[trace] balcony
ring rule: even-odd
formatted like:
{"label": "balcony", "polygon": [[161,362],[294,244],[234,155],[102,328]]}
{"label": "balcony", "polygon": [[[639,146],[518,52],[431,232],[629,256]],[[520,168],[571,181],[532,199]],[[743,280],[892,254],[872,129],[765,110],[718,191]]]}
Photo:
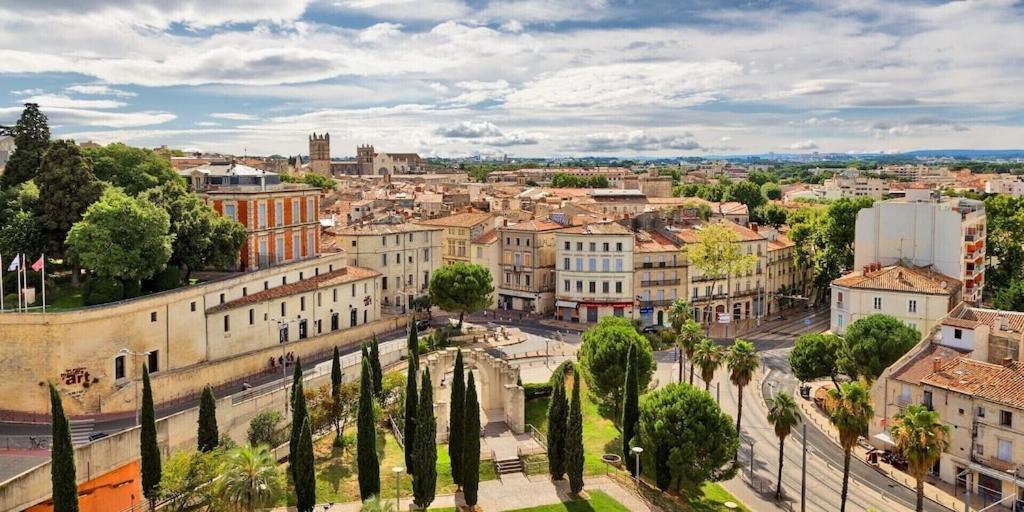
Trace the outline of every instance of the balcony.
{"label": "balcony", "polygon": [[647,280],[641,281],[641,287],[666,286],[679,285],[682,280],[678,279]]}
{"label": "balcony", "polygon": [[724,279],[720,277],[715,277],[702,275],[700,276],[694,276],[690,278],[690,282],[707,282]]}
{"label": "balcony", "polygon": [[1017,465],[1009,461],[1002,460],[996,456],[985,457],[976,455],[975,458],[978,463],[982,464],[998,471],[1004,472],[1011,470],[1016,469]]}
{"label": "balcony", "polygon": [[642,307],[670,306],[673,304],[674,300],[672,299],[664,299],[660,300],[640,300],[638,304]]}

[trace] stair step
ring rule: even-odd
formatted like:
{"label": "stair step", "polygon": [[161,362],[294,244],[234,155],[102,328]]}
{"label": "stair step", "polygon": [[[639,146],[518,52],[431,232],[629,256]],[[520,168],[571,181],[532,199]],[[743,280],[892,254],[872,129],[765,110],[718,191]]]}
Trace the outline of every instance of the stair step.
{"label": "stair step", "polygon": [[523,472],[524,467],[521,460],[517,458],[514,459],[496,460],[495,463],[498,474],[510,474]]}

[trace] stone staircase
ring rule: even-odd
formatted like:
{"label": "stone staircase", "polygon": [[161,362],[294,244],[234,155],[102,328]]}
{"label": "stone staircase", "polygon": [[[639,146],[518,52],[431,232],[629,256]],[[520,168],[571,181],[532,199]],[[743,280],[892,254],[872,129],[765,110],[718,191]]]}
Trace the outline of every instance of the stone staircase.
{"label": "stone staircase", "polygon": [[502,475],[517,473],[522,473],[524,470],[523,464],[521,459],[517,457],[517,458],[498,460],[494,461],[499,476]]}

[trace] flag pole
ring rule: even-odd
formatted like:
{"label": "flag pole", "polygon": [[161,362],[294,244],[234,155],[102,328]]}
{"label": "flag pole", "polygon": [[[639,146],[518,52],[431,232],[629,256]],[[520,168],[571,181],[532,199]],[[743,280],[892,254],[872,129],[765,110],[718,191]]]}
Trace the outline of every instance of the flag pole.
{"label": "flag pole", "polygon": [[2,254],[0,254],[0,313],[4,312],[5,307],[3,301],[4,296],[3,287],[3,277],[2,273],[3,265]]}
{"label": "flag pole", "polygon": [[[17,285],[16,292],[18,300],[18,312],[22,312],[22,293],[21,295],[22,288],[20,266],[19,266],[15,268],[16,276],[16,281]],[[20,254],[16,254],[16,262],[20,265],[20,261],[17,259],[20,258]]]}
{"label": "flag pole", "polygon": [[41,262],[42,264],[41,271],[42,303],[42,310],[44,314],[46,311],[46,298],[45,275],[45,252],[41,256]]}
{"label": "flag pole", "polygon": [[24,272],[25,262],[25,258],[24,253],[21,253],[21,258],[19,264],[18,271],[21,275],[21,286],[19,289],[19,293],[22,298],[22,302],[23,312],[27,312],[28,310],[27,296],[24,295],[24,291],[27,286],[27,276]]}

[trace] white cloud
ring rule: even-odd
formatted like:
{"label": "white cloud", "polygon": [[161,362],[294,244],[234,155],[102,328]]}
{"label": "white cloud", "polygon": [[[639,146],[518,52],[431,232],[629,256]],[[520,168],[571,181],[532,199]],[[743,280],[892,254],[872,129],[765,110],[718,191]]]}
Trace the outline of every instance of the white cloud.
{"label": "white cloud", "polygon": [[112,100],[82,99],[72,98],[65,95],[47,94],[25,98],[23,101],[27,103],[36,103],[44,108],[49,107],[70,108],[93,109],[114,109],[126,106],[127,104],[121,101]]}
{"label": "white cloud", "polygon": [[478,122],[465,121],[453,126],[439,127],[434,131],[438,135],[451,138],[464,138],[468,139],[497,136],[500,136],[502,133],[492,122]]}
{"label": "white cloud", "polygon": [[248,121],[257,120],[258,116],[250,114],[242,113],[226,112],[221,113],[213,113],[209,114],[209,117],[219,119],[231,120],[236,121]]}
{"label": "white cloud", "polygon": [[813,140],[806,140],[802,141],[799,141],[788,144],[781,145],[779,149],[792,150],[814,150],[819,148],[818,144]]}
{"label": "white cloud", "polygon": [[134,97],[138,95],[136,93],[113,88],[107,85],[95,84],[84,84],[67,87],[65,91],[85,95],[113,96],[118,97]]}
{"label": "white cloud", "polygon": [[207,127],[214,127],[222,125],[220,124],[222,123],[207,121],[204,121],[200,122],[196,122],[195,124],[196,126]]}
{"label": "white cloud", "polygon": [[[60,125],[123,128],[140,127],[161,124],[174,120],[177,116],[168,112],[153,111],[131,112],[116,112],[57,107],[41,107],[41,111],[46,115],[52,125]],[[20,115],[23,109],[19,107],[10,107],[8,108],[0,108],[0,119],[13,119]]]}
{"label": "white cloud", "polygon": [[694,139],[692,133],[672,134],[661,134],[649,133],[642,130],[613,133],[601,133],[585,136],[581,140],[569,142],[566,146],[569,151],[602,153],[609,152],[630,151],[634,152],[671,150],[678,151],[689,151],[701,149],[701,145]]}
{"label": "white cloud", "polygon": [[37,95],[41,94],[45,92],[42,88],[30,88],[28,89],[14,90],[10,91],[10,94],[17,96]]}

